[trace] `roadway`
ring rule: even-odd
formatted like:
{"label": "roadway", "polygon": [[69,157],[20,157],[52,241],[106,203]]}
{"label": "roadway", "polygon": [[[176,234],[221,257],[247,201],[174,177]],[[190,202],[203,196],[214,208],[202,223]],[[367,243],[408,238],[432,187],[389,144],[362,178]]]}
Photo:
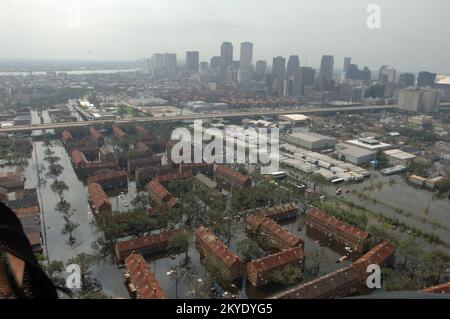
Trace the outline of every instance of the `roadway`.
{"label": "roadway", "polygon": [[147,117],[124,119],[87,121],[43,124],[34,124],[9,127],[0,129],[0,133],[13,133],[40,130],[82,127],[111,125],[124,125],[134,123],[168,122],[191,121],[198,119],[218,119],[238,117],[264,116],[273,115],[278,115],[295,114],[299,113],[304,114],[311,114],[328,113],[373,111],[390,110],[396,107],[392,105],[388,106],[358,106],[336,107],[313,108],[298,110],[270,110],[254,111],[236,112],[222,113],[200,114],[194,114],[170,116]]}

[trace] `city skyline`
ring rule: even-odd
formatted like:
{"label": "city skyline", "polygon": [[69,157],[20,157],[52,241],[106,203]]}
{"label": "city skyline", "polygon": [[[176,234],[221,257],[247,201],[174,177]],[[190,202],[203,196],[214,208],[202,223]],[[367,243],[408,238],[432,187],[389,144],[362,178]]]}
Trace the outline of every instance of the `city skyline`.
{"label": "city skyline", "polygon": [[[283,0],[275,5],[269,1],[218,1],[212,4],[201,0],[182,2],[174,0],[145,2],[136,0],[125,5],[114,1],[40,1],[38,5],[20,0],[1,4],[0,25],[2,45],[1,58],[107,60],[130,60],[149,57],[156,52],[175,52],[180,58],[189,50],[200,51],[200,61],[209,61],[211,57],[220,55],[220,44],[225,40],[234,44],[234,59],[238,60],[240,43],[247,41],[253,42],[253,64],[258,60],[270,61],[276,56],[299,55],[303,66],[319,67],[322,55],[333,55],[339,69],[345,56],[352,56],[358,65],[376,69],[385,64],[394,66],[397,70],[416,72],[423,70],[440,73],[450,73],[450,67],[445,56],[449,44],[442,40],[437,31],[450,28],[449,22],[445,17],[447,2],[440,0],[433,0],[433,5],[416,2],[406,7],[399,1],[378,1],[382,11],[382,29],[370,29],[366,27],[368,1],[347,1],[345,6],[330,0],[322,0],[314,4],[287,0]],[[266,18],[274,16],[270,24]],[[411,28],[419,31],[411,34]],[[202,29],[201,25],[211,26]],[[247,12],[252,12],[250,19]]]}

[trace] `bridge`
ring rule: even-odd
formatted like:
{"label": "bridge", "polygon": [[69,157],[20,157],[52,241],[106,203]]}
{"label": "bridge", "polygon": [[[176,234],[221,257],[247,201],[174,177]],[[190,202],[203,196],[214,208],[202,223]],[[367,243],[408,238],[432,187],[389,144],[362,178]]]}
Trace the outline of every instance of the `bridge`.
{"label": "bridge", "polygon": [[26,132],[38,130],[61,129],[96,126],[113,125],[125,125],[135,123],[151,123],[191,121],[198,119],[218,119],[240,117],[280,115],[294,114],[298,113],[305,114],[338,113],[391,110],[397,107],[394,105],[382,106],[352,106],[334,107],[312,108],[297,110],[269,110],[221,113],[201,114],[194,114],[170,116],[146,117],[125,119],[105,120],[82,121],[76,122],[53,123],[35,124],[16,126],[4,128],[0,128],[0,133],[11,133]]}

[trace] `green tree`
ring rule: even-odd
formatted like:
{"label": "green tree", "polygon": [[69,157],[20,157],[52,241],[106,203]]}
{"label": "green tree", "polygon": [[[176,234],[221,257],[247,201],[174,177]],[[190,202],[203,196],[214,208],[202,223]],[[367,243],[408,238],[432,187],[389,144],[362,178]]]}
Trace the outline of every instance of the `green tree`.
{"label": "green tree", "polygon": [[237,251],[243,258],[245,262],[249,262],[263,257],[264,256],[264,252],[259,248],[258,244],[253,241],[253,240],[247,238],[237,243]]}
{"label": "green tree", "polygon": [[279,283],[285,286],[291,286],[301,281],[303,277],[303,275],[302,270],[298,267],[294,265],[291,264],[286,266],[279,269],[274,270],[272,273],[272,281],[276,283]]}

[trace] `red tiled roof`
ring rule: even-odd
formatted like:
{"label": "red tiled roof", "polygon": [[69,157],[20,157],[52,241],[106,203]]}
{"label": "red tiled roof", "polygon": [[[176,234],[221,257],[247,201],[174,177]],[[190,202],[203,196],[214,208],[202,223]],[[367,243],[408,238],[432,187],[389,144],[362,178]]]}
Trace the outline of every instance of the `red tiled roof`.
{"label": "red tiled roof", "polygon": [[150,192],[156,196],[161,200],[163,200],[167,195],[172,196],[170,192],[162,185],[160,184],[158,180],[154,179],[149,182],[148,187],[147,187]]}
{"label": "red tiled roof", "polygon": [[337,218],[317,209],[313,209],[308,212],[308,214],[338,229],[343,232],[351,235],[352,236],[362,240],[369,238],[369,233],[360,230],[338,219]]}
{"label": "red tiled roof", "polygon": [[119,127],[114,127],[113,129],[113,133],[115,137],[120,138],[118,139],[125,137],[126,133]]}
{"label": "red tiled roof", "polygon": [[194,169],[198,169],[202,168],[209,169],[213,169],[214,164],[211,164],[203,162],[204,163],[181,163],[179,166],[180,172],[188,171]]}
{"label": "red tiled roof", "polygon": [[216,173],[218,173],[222,175],[227,176],[242,183],[245,183],[252,178],[250,176],[244,175],[238,172],[227,166],[222,165],[218,165],[216,168]]}
{"label": "red tiled roof", "polygon": [[379,244],[373,248],[365,254],[352,264],[352,267],[361,272],[366,273],[367,266],[371,264],[384,265],[389,258],[395,253],[396,247],[387,241],[383,241],[383,242]]}
{"label": "red tiled roof", "polygon": [[140,152],[146,152],[150,150],[150,148],[148,146],[141,142],[140,142],[136,144],[136,150]]}
{"label": "red tiled roof", "polygon": [[135,239],[120,241],[116,242],[115,247],[116,256],[119,257],[124,253],[128,252],[137,251],[150,246],[161,244],[168,244],[171,237],[181,230],[170,230],[168,231],[163,231],[157,234],[153,234]]}
{"label": "red tiled roof", "polygon": [[136,132],[141,135],[149,135],[149,131],[141,125],[139,124],[137,124],[135,128],[136,128]]}
{"label": "red tiled roof", "polygon": [[177,172],[179,173],[166,174],[157,176],[156,179],[159,182],[170,182],[176,180],[182,179],[186,179],[192,177],[192,174],[189,172]]}
{"label": "red tiled roof", "polygon": [[103,174],[93,175],[95,176],[88,177],[88,184],[90,183],[99,182],[105,180],[106,180],[117,177],[125,177],[127,176],[127,172],[122,170],[119,171],[111,172]]}
{"label": "red tiled roof", "polygon": [[86,163],[86,160],[84,155],[80,150],[76,149],[75,148],[72,152],[72,159],[73,161],[77,166],[82,163]]}
{"label": "red tiled roof", "polygon": [[288,203],[280,205],[279,205],[267,208],[265,208],[259,209],[257,213],[270,218],[271,216],[282,215],[291,211],[295,211],[298,210],[298,206],[294,203]]}
{"label": "red tiled roof", "polygon": [[73,137],[69,131],[65,130],[62,133],[62,138],[65,144],[68,140],[74,139],[73,138]]}
{"label": "red tiled roof", "polygon": [[166,295],[164,291],[160,286],[154,275],[150,270],[150,267],[142,256],[138,254],[132,254],[125,259],[126,272],[125,276],[129,276],[129,281],[136,290],[137,296],[135,296],[139,299],[165,299]]}
{"label": "red tiled roof", "polygon": [[33,215],[39,215],[40,213],[40,209],[38,205],[34,205],[34,206],[22,208],[18,208],[14,209],[15,214],[19,217]]}
{"label": "red tiled roof", "polygon": [[103,136],[98,130],[92,127],[90,127],[90,133],[93,138],[96,139],[102,138]]}
{"label": "red tiled roof", "polygon": [[356,271],[350,267],[345,267],[305,283],[303,283],[277,294],[272,298],[277,299],[311,299],[322,298],[332,292],[336,292],[337,296],[341,294],[339,292],[345,287],[352,285],[356,287],[358,276]]}
{"label": "red tiled roof", "polygon": [[231,267],[236,262],[243,263],[243,260],[237,255],[215,235],[213,233],[210,229],[203,227],[198,227],[195,232],[197,237],[201,240],[203,244],[207,246],[212,253],[224,263],[227,267]]}
{"label": "red tiled roof", "polygon": [[444,283],[439,285],[423,289],[422,292],[431,293],[435,293],[440,294],[438,293],[445,294],[450,294],[450,282],[446,283]]}
{"label": "red tiled roof", "polygon": [[257,272],[265,272],[275,268],[283,266],[293,262],[297,260],[302,260],[304,257],[304,252],[302,248],[298,247],[294,247],[294,248],[287,250],[282,251],[266,257],[248,263],[247,268],[251,267],[255,268]]}
{"label": "red tiled roof", "polygon": [[92,182],[88,184],[88,192],[91,200],[93,204],[96,208],[102,206],[100,205],[106,204],[111,205],[109,198],[101,186],[101,185],[95,182]]}
{"label": "red tiled roof", "polygon": [[274,236],[278,237],[280,239],[284,242],[290,247],[301,246],[304,244],[304,241],[300,238],[296,236],[291,233],[286,229],[270,219],[264,216],[260,215],[250,215],[246,217],[246,223],[247,223],[256,228],[260,227]]}

